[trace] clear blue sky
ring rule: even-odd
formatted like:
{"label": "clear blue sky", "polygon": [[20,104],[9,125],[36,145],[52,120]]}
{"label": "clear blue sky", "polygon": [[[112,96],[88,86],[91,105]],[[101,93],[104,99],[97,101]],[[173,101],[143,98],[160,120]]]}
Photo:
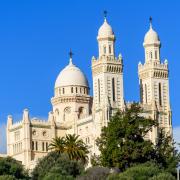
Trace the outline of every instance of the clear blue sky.
{"label": "clear blue sky", "polygon": [[149,27],[148,17],[153,16],[153,27],[158,32],[162,44],[161,53],[162,60],[167,58],[169,62],[170,74],[170,95],[173,114],[173,126],[180,126],[180,111],[179,107],[180,97],[180,25],[180,1],[170,0],[132,1],[134,0],[97,0],[73,0],[42,0],[10,1],[8,0],[4,1],[0,1],[0,125],[6,123],[6,118],[8,114],[12,114],[18,121],[24,108],[29,108],[31,116],[34,116],[46,118],[48,113],[51,109],[50,98],[53,96],[55,79],[60,71],[68,62],[68,52],[71,47],[75,55],[73,61],[85,72],[92,88],[91,59],[93,55],[97,56],[97,42],[96,38],[98,29],[103,22],[103,11],[105,8],[108,12],[108,21],[112,26],[116,36],[116,55],[122,53],[124,60],[124,83],[125,99],[130,101],[134,100],[139,101],[139,89],[138,82],[137,65],[139,61],[144,61],[144,50],[142,45],[144,36]]}

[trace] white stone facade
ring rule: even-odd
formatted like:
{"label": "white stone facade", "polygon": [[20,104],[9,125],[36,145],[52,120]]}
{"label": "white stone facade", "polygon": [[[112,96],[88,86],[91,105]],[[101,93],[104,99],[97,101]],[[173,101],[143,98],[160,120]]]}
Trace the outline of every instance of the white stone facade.
{"label": "white stone facade", "polygon": [[[118,110],[123,110],[128,103],[125,103],[124,99],[123,76],[123,60],[121,55],[115,58],[115,34],[105,18],[103,25],[99,29],[97,38],[98,42],[99,54],[96,59],[93,55],[92,62],[93,86],[93,98],[89,94],[89,84],[84,74],[78,67],[73,64],[71,56],[69,63],[60,73],[55,83],[54,96],[51,100],[52,106],[52,112],[49,112],[48,121],[43,121],[35,118],[30,119],[28,110],[24,109],[22,121],[15,123],[14,124],[12,116],[8,116],[7,125],[7,154],[20,161],[24,164],[26,168],[31,169],[35,166],[37,160],[47,154],[48,150],[48,146],[53,138],[59,136],[64,136],[67,134],[78,134],[90,148],[90,155],[99,153],[95,142],[96,138],[100,136],[102,126],[106,126],[111,116]],[[139,63],[138,68],[141,98],[140,102],[144,109],[144,116],[151,117],[159,122],[160,126],[165,128],[166,132],[172,134],[171,112],[169,94],[169,82],[168,63],[166,59],[162,64],[160,58],[160,46],[161,44],[157,33],[153,29],[151,24],[149,31],[146,33],[143,44],[145,49],[145,63],[143,64]],[[157,138],[157,133],[158,129],[155,127],[151,133],[150,131],[147,137],[148,138],[155,142]]]}

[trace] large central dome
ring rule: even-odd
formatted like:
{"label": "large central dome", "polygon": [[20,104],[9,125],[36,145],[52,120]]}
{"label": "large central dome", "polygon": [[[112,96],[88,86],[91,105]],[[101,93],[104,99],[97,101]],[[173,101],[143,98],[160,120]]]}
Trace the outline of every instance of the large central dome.
{"label": "large central dome", "polygon": [[89,87],[87,79],[83,72],[76,66],[72,63],[72,59],[70,59],[69,65],[68,65],[61,71],[56,80],[55,84],[55,88],[59,87],[72,86],[80,86]]}

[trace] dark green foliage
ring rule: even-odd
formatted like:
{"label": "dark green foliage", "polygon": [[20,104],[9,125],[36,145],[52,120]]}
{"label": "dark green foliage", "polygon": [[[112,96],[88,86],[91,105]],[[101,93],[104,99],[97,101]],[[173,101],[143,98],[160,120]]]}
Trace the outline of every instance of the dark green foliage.
{"label": "dark green foliage", "polygon": [[60,154],[56,152],[52,152],[50,153],[38,162],[37,166],[35,168],[32,173],[32,179],[35,180],[40,180],[45,178],[48,179],[51,177],[56,177],[56,178],[61,176],[63,177],[72,178],[77,176],[81,174],[84,170],[84,169],[83,165],[79,162],[74,160],[70,160],[67,154]]}
{"label": "dark green foliage", "polygon": [[55,139],[54,137],[49,147],[50,150],[53,150],[59,153],[59,154],[64,153],[65,149],[65,141],[64,137],[56,137]]}
{"label": "dark green foliage", "polygon": [[10,175],[2,175],[1,177],[0,175],[0,180],[16,180],[16,178],[14,176]]}
{"label": "dark green foliage", "polygon": [[[159,128],[158,124],[154,120],[146,118],[142,116],[143,111],[137,103],[133,103],[130,108],[126,108],[124,112],[119,112],[114,116],[113,116],[108,124],[108,127],[103,127],[101,137],[97,140],[97,144],[101,153],[99,159],[93,157],[93,164],[95,164],[96,159],[99,164],[99,161],[102,166],[113,167],[118,167],[122,172],[131,166],[144,163],[148,161],[153,161],[163,170],[175,176],[176,174],[176,167],[180,159],[180,154],[176,151],[172,137],[169,135],[164,133],[163,129]],[[159,131],[157,141],[155,145],[150,140],[145,140],[145,136],[153,127],[157,127]]]}
{"label": "dark green foliage", "polygon": [[113,175],[113,174],[108,177],[107,179],[110,180],[175,180],[175,178],[169,173],[163,171],[159,166],[154,163],[150,162],[148,162],[143,164],[142,164],[129,168],[124,172],[119,174]]}
{"label": "dark green foliage", "polygon": [[81,160],[84,164],[88,162],[88,155],[89,151],[88,150],[88,146],[84,143],[82,139],[79,139],[79,135],[75,135],[75,134],[72,135],[68,134],[67,136],[66,134],[65,143],[65,151],[68,155],[71,160]]}
{"label": "dark green foliage", "polygon": [[100,159],[98,155],[94,154],[93,156],[92,154],[90,161],[91,161],[91,165],[94,167],[95,166],[100,166],[101,162],[100,163]]}
{"label": "dark green foliage", "polygon": [[71,176],[67,176],[61,175],[57,173],[53,174],[55,173],[48,173],[48,175],[44,178],[42,179],[45,180],[74,180],[75,178]]}
{"label": "dark green foliage", "polygon": [[105,167],[92,167],[88,169],[87,169],[84,175],[81,176],[76,179],[78,180],[105,180],[108,176],[110,172],[110,169]]}
{"label": "dark green foliage", "polygon": [[82,139],[79,139],[79,136],[74,134],[73,135],[69,134],[64,138],[65,137],[58,137],[54,138],[50,145],[50,149],[55,151],[59,153],[59,154],[64,153],[66,153],[72,161],[73,160],[81,160],[85,165],[88,161],[88,155],[89,151],[88,150],[88,146],[84,143]]}
{"label": "dark green foliage", "polygon": [[6,178],[12,179],[13,177],[17,179],[29,179],[28,173],[24,168],[21,163],[10,157],[5,157],[7,158],[0,158],[0,174],[1,178],[5,177],[1,175],[8,175],[10,176]]}
{"label": "dark green foliage", "polygon": [[176,180],[176,178],[169,173],[165,172],[163,173],[159,173],[158,175],[151,178],[149,179],[152,180]]}
{"label": "dark green foliage", "polygon": [[161,171],[157,165],[153,163],[144,163],[146,164],[142,164],[129,168],[124,172],[119,174],[119,179],[125,179],[127,177],[134,180],[146,180],[155,175],[156,175],[161,172]]}
{"label": "dark green foliage", "polygon": [[158,137],[157,142],[155,146],[156,157],[155,158],[156,163],[157,163],[168,172],[172,174],[176,175],[176,167],[178,163],[180,160],[180,155],[176,149],[175,148],[175,143],[172,138],[172,137],[167,134],[162,130],[164,129],[159,129]]}
{"label": "dark green foliage", "polygon": [[118,112],[115,116],[111,118],[110,122],[108,123],[108,127],[103,127],[101,137],[97,140],[97,144],[101,153],[100,157],[101,165],[109,167],[118,167],[122,171],[131,166],[138,163],[143,163],[152,159],[154,155],[154,150],[152,142],[143,140],[145,135],[146,135],[148,131],[152,129],[156,124],[152,119],[148,119],[140,115],[142,112],[142,110],[137,103],[133,103],[130,108],[128,108],[123,112]]}

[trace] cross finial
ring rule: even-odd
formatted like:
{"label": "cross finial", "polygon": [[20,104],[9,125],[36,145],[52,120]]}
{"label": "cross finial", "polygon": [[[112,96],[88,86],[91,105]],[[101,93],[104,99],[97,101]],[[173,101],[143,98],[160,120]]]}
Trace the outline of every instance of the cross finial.
{"label": "cross finial", "polygon": [[71,48],[69,54],[70,57],[69,64],[72,65],[72,58],[73,54]]}
{"label": "cross finial", "polygon": [[151,29],[152,27],[152,19],[151,15],[149,19],[150,25]]}
{"label": "cross finial", "polygon": [[73,54],[71,48],[69,54],[69,55],[72,60],[72,56],[75,54]]}
{"label": "cross finial", "polygon": [[105,9],[103,13],[104,13],[104,17],[106,20],[107,15],[107,11]]}

